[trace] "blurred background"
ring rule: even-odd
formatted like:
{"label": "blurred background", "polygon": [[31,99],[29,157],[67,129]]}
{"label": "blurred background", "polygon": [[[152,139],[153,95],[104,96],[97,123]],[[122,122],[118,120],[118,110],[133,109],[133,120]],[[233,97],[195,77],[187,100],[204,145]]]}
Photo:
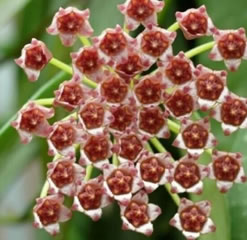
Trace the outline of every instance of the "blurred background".
{"label": "blurred background", "polygon": [[[15,65],[13,59],[20,56],[22,47],[34,37],[45,42],[55,57],[70,64],[69,52],[77,50],[80,46],[79,42],[72,48],[64,48],[57,37],[49,36],[45,30],[50,23],[53,16],[59,7],[74,6],[81,8],[90,8],[91,14],[90,20],[97,36],[105,27],[114,27],[117,23],[122,24],[123,18],[115,6],[125,0],[0,0],[0,129],[30,97],[52,78],[58,76],[59,80],[45,92],[40,97],[52,97],[54,90],[58,87],[59,81],[70,79],[67,75],[59,73],[57,69],[51,66],[47,66],[36,83],[29,83],[23,71]],[[45,179],[46,165],[51,160],[47,155],[47,145],[45,141],[40,139],[34,139],[30,145],[24,146],[20,144],[17,134],[13,129],[8,129],[0,138],[0,240],[10,240],[18,238],[20,240],[47,240],[52,239],[44,230],[37,230],[32,227],[32,208],[34,204],[34,200],[39,194]],[[247,184],[236,185],[225,195],[219,194],[213,181],[205,180],[206,188],[201,197],[188,196],[195,200],[206,199],[211,200],[213,205],[212,217],[217,226],[217,232],[201,238],[201,240],[246,240],[247,232]],[[167,28],[175,21],[174,15],[176,11],[182,11],[205,4],[214,23],[218,28],[227,29],[243,27],[247,28],[247,0],[209,0],[205,1],[199,0],[167,0],[165,9],[159,16],[159,22],[161,26]],[[141,240],[147,238],[137,233],[121,230],[121,223],[118,206],[115,204],[104,210],[103,218],[95,224],[89,218],[79,213],[74,214],[72,220],[62,225],[61,232],[55,239],[59,240],[110,239],[119,239]],[[164,188],[160,188],[150,195],[151,202],[158,204],[164,212],[154,223],[154,233],[151,238],[159,240],[164,239],[177,240],[184,239],[182,234],[168,225],[169,220],[175,213],[177,208]],[[223,135],[219,124],[212,120],[212,130],[220,142],[218,149],[228,151],[238,151],[244,153],[245,169],[247,172],[247,130],[238,131],[229,137]],[[229,73],[228,86],[233,92],[243,97],[247,97],[247,60],[241,64],[239,71],[235,73]],[[194,41],[186,41],[178,30],[178,37],[174,45],[174,54],[181,50],[185,51],[211,39],[205,38]],[[195,64],[200,63],[214,69],[225,69],[224,64],[212,62],[207,58],[208,52],[192,58]],[[170,146],[171,141],[163,142],[176,159],[182,154]],[[60,108],[56,119],[60,119],[65,113]],[[201,160],[204,163],[208,161],[208,156],[204,155]]]}

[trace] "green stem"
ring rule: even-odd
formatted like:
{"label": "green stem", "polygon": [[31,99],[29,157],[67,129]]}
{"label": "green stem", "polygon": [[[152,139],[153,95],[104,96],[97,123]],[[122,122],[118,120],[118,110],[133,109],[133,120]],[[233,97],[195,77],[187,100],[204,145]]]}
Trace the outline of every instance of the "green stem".
{"label": "green stem", "polygon": [[187,58],[191,58],[194,57],[194,56],[204,52],[208,50],[212,49],[213,45],[214,47],[215,42],[213,41],[206,43],[192,49],[186,52],[185,55]]}
{"label": "green stem", "polygon": [[72,66],[71,68],[70,66],[55,58],[52,58],[49,63],[53,65],[67,73],[71,75],[73,74]]}
{"label": "green stem", "polygon": [[178,22],[176,22],[169,27],[168,28],[167,30],[173,32],[178,30],[179,28],[179,26]]}
{"label": "green stem", "polygon": [[83,45],[84,46],[91,46],[91,44],[90,40],[86,37],[82,36],[78,36],[78,37]]}
{"label": "green stem", "polygon": [[169,194],[172,198],[176,205],[179,206],[180,204],[180,198],[178,194],[175,194],[171,192],[171,185],[169,184],[165,184],[165,188],[166,188]]}
{"label": "green stem", "polygon": [[91,177],[93,170],[93,166],[92,165],[88,165],[86,168],[86,175],[84,179],[86,180],[84,181],[88,181]]}
{"label": "green stem", "polygon": [[176,134],[178,134],[180,130],[180,125],[177,123],[169,119],[168,118],[167,122],[169,129]]}
{"label": "green stem", "polygon": [[154,147],[155,145],[155,147],[160,153],[164,153],[167,152],[165,148],[164,147],[156,137],[154,137],[150,139],[150,143],[151,142]]}
{"label": "green stem", "polygon": [[53,104],[54,100],[54,98],[44,98],[46,99],[41,99],[35,100],[35,103],[39,105],[46,106],[51,106]]}

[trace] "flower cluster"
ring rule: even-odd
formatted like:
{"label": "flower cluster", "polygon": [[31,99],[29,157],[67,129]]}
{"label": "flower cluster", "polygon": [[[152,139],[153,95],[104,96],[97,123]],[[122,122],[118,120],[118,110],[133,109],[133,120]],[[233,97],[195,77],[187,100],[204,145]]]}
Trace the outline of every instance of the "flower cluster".
{"label": "flower cluster", "polygon": [[[176,32],[160,28],[157,23],[157,14],[164,6],[163,2],[155,0],[128,0],[118,7],[125,17],[125,29],[134,30],[141,24],[146,28],[135,39],[118,25],[114,28],[104,30],[101,35],[91,38],[93,45],[83,47],[77,52],[71,53],[73,75],[71,79],[60,84],[59,89],[54,92],[54,107],[60,106],[72,113],[66,118],[50,125],[48,121],[55,113],[53,109],[41,106],[34,102],[30,102],[21,109],[13,125],[19,133],[24,144],[30,142],[34,134],[46,138],[49,146],[48,154],[54,157],[54,161],[48,165],[47,180],[49,184],[49,191],[41,196],[34,208],[35,226],[46,230],[55,236],[59,231],[59,223],[68,220],[71,216],[71,210],[83,212],[95,221],[101,217],[102,209],[116,200],[119,204],[123,228],[143,233],[149,236],[153,231],[152,221],[162,213],[158,206],[148,203],[148,195],[161,185],[170,184],[172,193],[192,193],[201,194],[203,190],[203,178],[208,177],[216,180],[219,190],[224,193],[230,189],[234,182],[246,182],[240,153],[219,152],[214,149],[218,142],[211,132],[209,118],[205,118],[195,121],[191,120],[191,115],[199,109],[210,112],[211,116],[221,123],[226,136],[239,128],[247,128],[247,99],[237,96],[229,91],[226,84],[227,72],[213,70],[201,65],[195,67],[192,61],[182,52],[173,56],[172,44],[176,37]],[[242,59],[247,57],[246,38],[244,30],[220,30],[216,28],[206,12],[206,7],[176,13],[177,22],[186,39],[192,39],[212,34],[216,42],[209,57],[214,60],[224,60],[228,69],[232,71],[237,69]],[[187,239],[195,239],[201,235],[215,230],[214,222],[210,219],[211,204],[207,201],[194,203],[186,199],[181,199],[178,212],[169,223],[182,231]],[[51,26],[46,30],[53,35],[59,35],[64,46],[71,46],[75,41],[77,36],[90,37],[93,32],[89,22],[89,9],[83,11],[69,7],[55,14]],[[35,81],[43,67],[51,60],[52,56],[43,42],[33,39],[31,44],[25,46],[22,51],[22,56],[16,61],[25,71],[31,81]],[[176,147],[186,150],[187,154],[175,162],[169,153],[153,153],[147,150],[149,140],[157,137],[166,139],[170,137],[169,123],[171,117],[181,122],[179,132],[173,144]],[[212,161],[208,166],[199,164],[198,159],[205,150],[212,152]],[[101,170],[100,175],[93,179],[85,172],[93,166]],[[63,205],[63,195],[73,197],[74,201],[70,210]],[[97,87],[92,90],[81,82],[85,78],[97,83]],[[141,74],[156,63],[158,67],[153,73]],[[80,155],[79,160],[76,153],[79,149]]]}

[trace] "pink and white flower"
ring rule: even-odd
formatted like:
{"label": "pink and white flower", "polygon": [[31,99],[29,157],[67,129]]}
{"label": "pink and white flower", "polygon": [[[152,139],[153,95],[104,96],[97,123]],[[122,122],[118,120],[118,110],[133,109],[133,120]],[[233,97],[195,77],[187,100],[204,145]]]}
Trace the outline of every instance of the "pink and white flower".
{"label": "pink and white flower", "polygon": [[59,11],[54,15],[51,25],[47,28],[47,32],[52,35],[59,35],[61,41],[64,46],[72,46],[74,43],[76,39],[77,35],[82,36],[89,37],[93,34],[93,30],[88,20],[90,16],[90,12],[89,9],[88,9],[81,11],[74,7],[68,7],[64,9],[60,7]]}
{"label": "pink and white flower", "polygon": [[54,236],[59,233],[60,229],[59,222],[65,222],[69,220],[71,218],[72,214],[70,210],[66,207],[63,205],[64,199],[63,195],[58,194],[54,194],[56,195],[52,195],[41,198],[39,198],[35,201],[37,202],[33,210],[34,220],[34,227],[39,228],[39,229],[43,228],[50,234]]}
{"label": "pink and white flower", "polygon": [[242,157],[243,159],[243,157],[241,153],[233,153],[217,151],[214,151],[212,155],[212,163],[209,164],[210,174],[209,173],[209,178],[217,180],[216,181],[217,186],[222,193],[226,192],[232,187],[234,183],[243,183],[247,180],[246,176],[244,172],[243,163]]}
{"label": "pink and white flower", "polygon": [[180,203],[178,211],[175,215],[170,221],[170,225],[175,226],[178,230],[182,231],[183,235],[189,240],[194,240],[198,238],[201,234],[205,234],[211,232],[215,232],[216,228],[212,220],[209,216],[210,216],[211,208],[211,203],[208,201],[203,201],[195,203],[187,199],[183,198]]}
{"label": "pink and white flower", "polygon": [[126,162],[119,165],[120,166],[115,166],[111,164],[104,165],[103,172],[104,180],[104,186],[108,195],[118,201],[125,205],[127,205],[131,199],[133,194],[138,191],[143,187],[143,183],[141,179],[138,177],[136,167],[135,169],[134,163],[130,162]]}
{"label": "pink and white flower", "polygon": [[77,192],[74,198],[74,202],[72,208],[74,210],[76,210],[86,214],[88,216],[94,221],[96,221],[100,219],[102,215],[102,208],[106,207],[110,204],[112,203],[112,199],[107,195],[104,189],[103,184],[104,180],[102,175],[101,175],[97,177],[89,180],[86,180],[82,181],[80,186],[78,187]]}
{"label": "pink and white flower", "polygon": [[222,102],[224,98],[228,93],[229,91],[226,86],[227,76],[227,72],[225,71],[220,71],[212,70],[202,65],[198,65],[194,73],[196,77],[196,79],[195,83],[194,83],[198,98],[198,103],[201,109],[205,111],[213,107],[216,103],[221,102]]}
{"label": "pink and white flower", "polygon": [[176,12],[176,18],[179,25],[184,34],[185,38],[189,40],[203,36],[205,36],[212,35],[211,31],[214,26],[212,21],[210,17],[208,16],[205,5],[203,5],[197,9],[192,8],[187,10],[184,12]]}
{"label": "pink and white flower", "polygon": [[23,48],[21,54],[21,56],[17,59],[15,59],[16,64],[23,68],[29,80],[29,81],[33,82],[37,80],[40,74],[40,72],[49,62],[52,58],[52,54],[51,53],[43,42],[33,38],[30,44],[26,44]]}
{"label": "pink and white flower", "polygon": [[54,115],[54,109],[52,108],[47,108],[39,105],[34,102],[29,102],[19,111],[17,115],[17,119],[11,123],[11,124],[17,131],[20,137],[22,143],[26,144],[30,142],[32,140],[32,136],[35,135],[43,137],[47,137],[49,134],[51,130],[51,126],[49,124],[47,120],[48,119],[52,118]]}
{"label": "pink and white flower", "polygon": [[208,118],[204,118],[202,119],[197,121],[193,121],[188,119],[183,119],[181,122],[181,128],[179,133],[177,137],[173,143],[174,146],[182,149],[186,149],[190,155],[191,155],[195,158],[198,158],[204,151],[206,149],[215,147],[217,145],[217,141],[213,134],[210,131],[210,123]]}
{"label": "pink and white flower", "polygon": [[125,230],[130,230],[138,232],[147,235],[145,236],[149,236],[152,234],[153,230],[153,226],[152,221],[153,221],[161,214],[161,210],[158,205],[148,203],[149,199],[147,193],[144,191],[140,191],[134,195],[131,199],[128,205],[124,205],[120,203],[119,202],[121,213],[121,218],[123,222],[122,229]]}
{"label": "pink and white flower", "polygon": [[157,25],[157,13],[161,11],[162,10],[164,6],[164,2],[163,1],[153,0],[128,0],[123,4],[119,5],[118,7],[120,11],[125,17],[125,24],[128,30],[134,30],[141,24],[142,24],[146,27],[150,25]]}
{"label": "pink and white flower", "polygon": [[220,30],[214,27],[213,31],[213,35],[215,42],[215,44],[212,50],[209,55],[209,58],[215,61],[219,61],[224,60],[226,67],[231,71],[236,71],[240,65],[242,60],[243,59],[247,59],[247,40],[244,28],[240,28],[236,30]]}
{"label": "pink and white flower", "polygon": [[203,189],[203,179],[208,176],[209,172],[209,170],[207,166],[201,165],[196,162],[191,156],[187,155],[177,161],[176,160],[173,164],[173,168],[171,168],[171,175],[172,179],[171,184],[171,192],[174,193],[180,193],[187,192],[192,193],[201,194]]}
{"label": "pink and white flower", "polygon": [[147,193],[151,193],[152,192],[160,186],[158,185],[163,185],[169,182],[170,180],[170,170],[172,166],[171,161],[171,157],[169,153],[159,153],[155,154],[148,152],[146,152],[142,154],[137,163],[136,168],[138,172],[139,177],[143,180],[144,186],[145,189]]}
{"label": "pink and white flower", "polygon": [[85,169],[79,165],[75,163],[75,159],[62,158],[58,158],[55,162],[52,162],[48,164],[48,169],[47,176],[49,184],[49,193],[53,194],[56,193],[61,193],[69,196],[73,196],[76,192],[77,185],[80,183],[85,176]]}
{"label": "pink and white flower", "polygon": [[75,155],[75,146],[76,144],[80,144],[83,140],[85,136],[85,132],[79,126],[76,121],[74,117],[69,118],[71,119],[59,121],[55,123],[52,125],[52,129],[47,139],[49,148],[48,154],[51,156],[54,156],[58,154],[73,159]]}
{"label": "pink and white flower", "polygon": [[80,164],[84,166],[86,165],[86,166],[91,164],[95,167],[100,169],[104,168],[104,165],[109,164],[109,160],[108,160],[112,155],[112,143],[111,143],[109,134],[106,132],[94,135],[88,134],[81,146],[81,153]]}
{"label": "pink and white flower", "polygon": [[241,128],[247,128],[247,99],[245,98],[240,97],[230,92],[229,93],[229,94],[224,97],[223,101],[216,106],[211,112],[211,116],[221,123],[221,125],[225,135],[229,135],[233,133],[235,131]]}

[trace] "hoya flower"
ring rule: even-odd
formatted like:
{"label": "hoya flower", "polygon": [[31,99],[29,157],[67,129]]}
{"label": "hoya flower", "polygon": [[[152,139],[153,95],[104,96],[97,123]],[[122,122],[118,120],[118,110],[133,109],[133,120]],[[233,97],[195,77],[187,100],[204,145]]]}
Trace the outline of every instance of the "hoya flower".
{"label": "hoya flower", "polygon": [[213,179],[217,180],[216,181],[217,186],[222,193],[226,192],[232,187],[234,182],[237,183],[242,183],[246,182],[247,179],[245,175],[242,160],[242,154],[238,153],[230,153],[226,152],[214,151],[212,157],[213,162],[209,164],[210,172],[209,178]]}
{"label": "hoya flower", "polygon": [[147,235],[145,236],[149,236],[152,234],[153,230],[153,226],[152,221],[153,221],[161,214],[161,210],[158,205],[148,203],[149,199],[147,193],[144,191],[140,191],[134,195],[131,199],[127,206],[120,203],[121,218],[123,222],[122,227],[123,230],[130,230],[138,232]]}
{"label": "hoya flower", "polygon": [[72,46],[74,43],[76,39],[77,35],[82,36],[89,37],[93,34],[93,30],[88,20],[90,15],[90,13],[89,9],[88,9],[81,11],[76,8],[72,7],[68,7],[64,9],[60,7],[59,11],[54,15],[51,25],[47,28],[47,32],[52,35],[59,35],[61,41],[64,46]]}
{"label": "hoya flower", "polygon": [[233,93],[229,93],[226,97],[225,95],[224,101],[217,105],[211,112],[211,116],[221,123],[221,125],[225,135],[229,135],[240,128],[246,128],[247,126],[247,99],[239,97]]}
{"label": "hoya flower", "polygon": [[131,101],[132,97],[129,87],[129,85],[121,78],[117,75],[113,74],[111,74],[103,80],[98,86],[98,91],[102,98],[110,105],[114,105],[119,106],[117,105],[128,103]]}
{"label": "hoya flower", "polygon": [[65,222],[67,221],[71,218],[72,214],[70,210],[66,207],[63,205],[64,199],[63,195],[58,194],[53,195],[47,196],[43,198],[39,198],[36,200],[37,204],[35,206],[33,210],[34,218],[34,227],[36,227],[40,229],[43,228],[49,233],[52,235],[55,235],[59,233],[60,229],[59,222]]}
{"label": "hoya flower", "polygon": [[164,61],[166,60],[168,56],[172,56],[173,55],[172,44],[174,41],[176,37],[176,32],[171,32],[161,28],[151,25],[142,32],[142,33],[138,35],[137,40],[138,47],[144,55],[154,63],[157,59]]}
{"label": "hoya flower", "polygon": [[105,164],[109,164],[109,160],[108,160],[112,155],[112,145],[110,140],[110,136],[105,132],[104,133],[95,135],[87,135],[87,137],[82,144],[81,149],[81,153],[80,164],[84,166],[92,164],[95,167],[101,169],[103,168]]}
{"label": "hoya flower", "polygon": [[247,41],[244,28],[240,28],[236,30],[221,30],[214,28],[213,31],[213,35],[215,42],[215,44],[212,50],[209,55],[209,56],[212,60],[219,61],[224,60],[226,67],[231,71],[236,71],[240,65],[242,59],[247,59],[247,54],[246,41]]}
{"label": "hoya flower", "polygon": [[30,44],[26,44],[23,48],[21,54],[21,56],[17,59],[15,59],[16,64],[23,68],[28,78],[31,82],[33,82],[37,80],[40,74],[40,71],[48,64],[52,57],[51,53],[43,42],[33,38]]}
{"label": "hoya flower", "polygon": [[172,181],[171,182],[171,191],[174,193],[180,193],[187,192],[192,193],[201,194],[203,189],[203,184],[202,180],[206,177],[208,176],[209,170],[207,166],[204,166],[197,163],[193,158],[188,155],[186,155],[178,161],[173,162],[173,167],[171,170]]}
{"label": "hoya flower", "polygon": [[121,60],[116,61],[113,67],[118,74],[125,79],[126,82],[129,83],[131,79],[140,73],[148,69],[152,64],[152,63],[149,59],[145,59],[144,55],[143,55],[139,53],[135,50],[131,51],[129,51],[127,56],[120,59]]}
{"label": "hoya flower", "polygon": [[102,57],[106,63],[112,65],[115,61],[127,56],[129,48],[134,46],[135,44],[135,40],[126,33],[123,30],[120,25],[117,25],[114,29],[110,28],[108,28],[102,32],[100,36],[93,38],[94,46],[98,49],[100,57]]}
{"label": "hoya flower", "polygon": [[147,75],[138,80],[137,84],[134,87],[134,96],[137,103],[137,105],[146,105],[144,106],[158,105],[161,103],[161,99],[163,91],[165,88],[165,86],[162,81],[162,75],[160,74],[155,74],[153,75]]}
{"label": "hoya flower", "polygon": [[139,134],[134,131],[126,131],[126,132],[120,135],[115,137],[116,141],[116,143],[113,148],[115,152],[118,156],[120,163],[129,162],[127,161],[136,162],[145,150],[145,145],[147,141],[146,137]]}
{"label": "hoya flower", "polygon": [[148,152],[144,152],[146,153],[142,154],[137,163],[136,168],[137,168],[139,177],[143,180],[144,186],[145,189],[147,193],[151,193],[152,192],[160,186],[158,185],[163,185],[169,182],[170,178],[170,168],[172,167],[171,162],[171,157],[169,153],[161,153],[155,154]]}
{"label": "hoya flower", "polygon": [[127,162],[121,164],[117,167],[111,164],[104,165],[103,172],[104,180],[104,186],[108,195],[113,198],[125,205],[128,204],[131,199],[133,194],[138,191],[143,187],[143,183],[141,179],[137,176],[137,171],[133,163],[131,162]]}
{"label": "hoya flower", "polygon": [[194,80],[194,76],[193,71],[194,73],[194,67],[193,63],[190,59],[186,58],[183,52],[181,52],[176,56],[168,57],[167,61],[161,62],[159,64],[160,68],[159,69],[162,74],[165,83],[168,88],[176,86],[180,87],[186,85]]}
{"label": "hoya flower", "polygon": [[82,104],[83,104],[87,96],[88,89],[82,84],[80,78],[73,78],[69,81],[64,81],[64,82],[60,84],[59,89],[54,92],[55,94],[54,106],[62,106],[69,111],[71,111],[77,108]]}
{"label": "hoya flower", "polygon": [[49,134],[51,130],[51,128],[47,120],[48,119],[52,118],[54,115],[54,109],[52,108],[47,108],[39,105],[34,102],[30,102],[26,105],[18,112],[16,120],[12,122],[12,126],[16,129],[20,137],[22,143],[26,144],[30,142],[32,140],[32,136],[35,135],[43,137],[47,137]]}
{"label": "hoya flower", "polygon": [[210,123],[208,118],[204,118],[202,119],[197,121],[193,121],[188,119],[184,119],[181,123],[181,127],[180,132],[177,137],[173,143],[174,146],[182,149],[186,149],[187,150],[189,154],[196,158],[200,156],[204,151],[206,149],[214,147],[217,145],[217,141],[213,135],[210,131]]}
{"label": "hoya flower", "polygon": [[78,116],[79,116],[79,121],[82,126],[83,129],[92,134],[104,133],[103,132],[105,128],[105,127],[109,125],[113,120],[114,119],[111,113],[106,108],[106,107],[105,103],[100,100],[102,99],[97,99],[89,98],[84,105],[81,106]]}
{"label": "hoya flower", "polygon": [[101,175],[97,177],[86,181],[86,180],[82,181],[80,185],[78,187],[76,195],[74,197],[74,202],[72,208],[74,210],[76,210],[86,214],[88,216],[94,221],[96,221],[100,219],[102,215],[102,209],[112,203],[112,200],[106,193],[103,186],[104,179],[103,179],[102,175]]}
{"label": "hoya flower", "polygon": [[170,133],[168,128],[166,118],[167,120],[167,113],[162,111],[158,106],[153,106],[149,107],[143,107],[143,108],[139,110],[137,123],[138,129],[141,133],[149,137],[158,136],[156,137],[164,138],[168,138],[170,137]]}
{"label": "hoya flower", "polygon": [[169,94],[168,93],[164,94],[164,103],[166,107],[167,112],[172,116],[178,119],[186,117],[190,117],[193,112],[198,109],[197,98],[194,88],[188,86],[184,86],[183,88],[175,90],[173,93]]}
{"label": "hoya flower", "polygon": [[49,193],[61,193],[69,196],[73,196],[76,192],[76,188],[77,186],[85,176],[85,169],[79,165],[75,163],[75,159],[64,158],[60,157],[62,158],[59,158],[54,162],[48,164],[48,169],[47,176],[50,188],[49,189]]}
{"label": "hoya flower", "polygon": [[89,46],[91,47],[86,47],[80,48],[78,52],[71,53],[73,72],[74,70],[74,76],[79,76],[80,79],[82,79],[84,75],[88,77],[90,79],[96,82],[101,82],[104,78],[105,74],[103,70],[104,59],[100,57],[100,56],[97,48],[95,47]]}
{"label": "hoya flower", "polygon": [[213,107],[217,102],[221,102],[223,100],[225,95],[227,95],[228,91],[227,86],[226,88],[227,72],[225,71],[220,71],[212,70],[202,65],[198,65],[196,68],[195,72],[196,78],[195,86],[198,98],[198,103],[201,109],[204,110],[208,110],[208,109]]}
{"label": "hoya flower", "polygon": [[76,121],[73,117],[69,118],[71,119],[59,121],[53,124],[52,126],[52,130],[47,139],[49,148],[48,154],[51,156],[55,156],[55,155],[59,154],[66,157],[74,158],[75,154],[75,145],[80,143],[82,142],[85,135],[84,131],[80,128]]}
{"label": "hoya flower", "polygon": [[203,201],[195,203],[187,199],[183,198],[184,199],[181,199],[180,205],[178,211],[175,215],[170,221],[170,224],[175,227],[179,230],[182,231],[183,235],[189,240],[193,240],[198,238],[201,234],[205,234],[211,232],[215,232],[216,228],[211,218],[210,217],[211,207],[211,203],[208,201]]}
{"label": "hoya flower", "polygon": [[112,133],[115,134],[120,134],[123,132],[133,129],[136,123],[136,109],[135,105],[124,104],[122,105],[116,106],[112,106],[109,110],[111,113],[113,117],[113,119],[110,124],[109,127]]}
{"label": "hoya flower", "polygon": [[125,17],[125,24],[128,30],[134,30],[141,24],[142,24],[146,27],[149,25],[157,25],[157,13],[161,11],[162,10],[164,6],[164,2],[163,1],[151,0],[128,0],[123,4],[119,5],[118,7],[120,11]]}
{"label": "hoya flower", "polygon": [[211,35],[211,30],[214,26],[212,21],[210,17],[208,15],[206,11],[206,7],[204,5],[196,9],[192,8],[184,12],[176,12],[176,18],[179,25],[184,34],[185,38],[189,40],[203,36],[207,35]]}

